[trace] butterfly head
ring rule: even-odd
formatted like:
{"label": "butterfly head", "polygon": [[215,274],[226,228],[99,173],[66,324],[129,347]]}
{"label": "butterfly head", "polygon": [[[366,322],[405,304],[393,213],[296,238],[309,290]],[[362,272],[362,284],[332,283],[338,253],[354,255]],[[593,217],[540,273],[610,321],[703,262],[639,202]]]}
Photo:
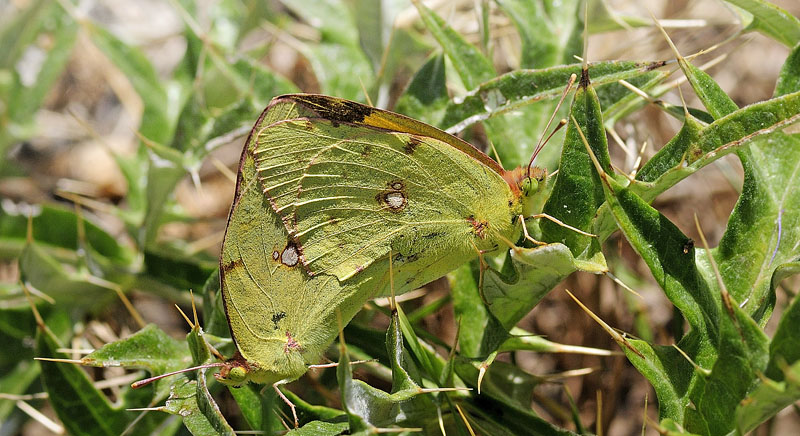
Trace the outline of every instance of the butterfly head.
{"label": "butterfly head", "polygon": [[[269,347],[262,347],[260,351],[269,351],[265,354],[244,357],[241,352],[237,352],[233,357],[222,364],[221,370],[214,376],[219,382],[231,386],[238,387],[250,382],[258,384],[272,384],[280,381],[297,379],[307,371],[307,365],[302,354],[302,350],[296,342],[292,342],[291,336],[287,334],[287,341],[277,349]],[[278,355],[269,354],[270,351]]]}
{"label": "butterfly head", "polygon": [[541,194],[546,183],[547,175],[546,170],[536,167],[531,167],[529,171],[526,167],[519,167],[511,171],[506,171],[503,178],[507,181],[513,192],[518,198],[521,205],[521,213],[525,216],[532,215],[537,208],[540,207],[543,200]]}

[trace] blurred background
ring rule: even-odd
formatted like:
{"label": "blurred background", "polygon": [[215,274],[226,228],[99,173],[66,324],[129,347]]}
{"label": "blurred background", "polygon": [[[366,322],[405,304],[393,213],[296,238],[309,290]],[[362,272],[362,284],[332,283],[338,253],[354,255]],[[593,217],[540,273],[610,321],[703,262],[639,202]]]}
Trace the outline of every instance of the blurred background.
{"label": "blurred background", "polygon": [[[143,154],[169,160],[158,144],[165,140],[152,107],[176,118],[180,99],[193,88],[205,120],[229,113],[222,110],[237,102],[244,89],[254,90],[251,103],[240,107],[252,124],[268,99],[260,97],[283,92],[321,92],[364,101],[362,86],[370,88],[374,104],[389,108],[436,46],[409,1],[384,12],[403,33],[392,42],[407,52],[388,51],[378,80],[373,81],[375,57],[354,62],[346,50],[330,42],[352,38],[356,26],[348,17],[370,9],[370,1],[343,1],[345,12],[326,0],[293,2],[237,0],[187,2],[160,0],[125,2],[101,0],[60,0],[54,13],[46,10],[52,2],[32,0],[0,0],[0,88],[6,98],[0,102],[0,205],[6,215],[23,214],[33,205],[57,203],[68,208],[79,202],[84,215],[125,248],[147,241],[204,259],[195,266],[202,272],[214,268],[234,187],[233,178],[248,127],[247,122],[221,138],[208,134],[217,127],[205,121],[194,126],[199,138],[214,138],[213,151],[189,153],[182,169],[163,176],[167,192],[158,192],[157,184],[131,186]],[[648,21],[650,11],[665,22],[669,34],[684,56],[701,53],[692,63],[705,68],[740,107],[769,98],[789,48],[756,33],[740,34],[739,15],[721,2],[710,0],[607,0],[609,10]],[[562,292],[566,287],[613,327],[668,340],[674,310],[640,260],[621,237],[611,237],[605,249],[612,271],[643,296],[637,299],[607,278],[577,273],[549,294],[520,325],[555,342],[616,350],[616,344]],[[567,391],[578,406],[583,422],[589,426],[597,417],[597,391],[602,392],[602,418],[608,435],[641,435],[644,416],[658,421],[653,388],[624,358],[518,352],[515,362],[530,373],[542,375],[593,367],[594,373],[536,387],[534,409],[548,420],[570,428]],[[692,218],[696,213],[711,246],[716,246],[741,189],[742,169],[733,154],[708,167],[659,196],[654,205],[692,238],[699,240]],[[512,21],[490,1],[442,0],[425,2],[472,43],[490,45],[498,73],[519,68],[520,41]],[[675,58],[659,31],[649,26],[593,33],[588,42],[588,59],[666,60]],[[187,328],[170,301],[187,302],[173,291],[184,290],[177,276],[172,288],[154,292],[145,281],[130,284],[129,298],[144,319],[182,338]],[[638,150],[645,141],[644,161],[677,132],[681,123],[650,106],[616,126],[627,149]],[[82,346],[96,347],[137,329],[123,309],[115,308],[86,319]],[[755,433],[761,435],[800,434],[800,411],[790,407]],[[427,329],[451,344],[456,333],[451,307],[447,304],[425,319]],[[0,281],[7,297],[20,278],[16,260],[0,260]],[[185,73],[206,61],[229,63],[234,72],[248,71],[237,78],[228,77],[225,68],[210,68],[197,75]],[[447,292],[447,279],[439,279],[418,297],[422,302],[436,300]],[[150,236],[131,226],[165,216],[173,217]],[[44,425],[31,421],[9,434],[52,434]],[[612,144],[612,158],[619,167],[629,168],[634,158]],[[161,217],[150,217],[142,203],[164,201]],[[187,25],[210,43],[202,47],[184,37]],[[800,1],[782,0],[773,2],[800,17]],[[689,105],[700,106],[689,88],[681,88]],[[680,105],[680,96],[675,90],[662,99]],[[379,25],[373,43],[389,41]],[[361,27],[362,43],[369,54],[368,29]],[[788,294],[780,291],[774,321]],[[257,63],[251,66],[235,55],[241,51]],[[197,52],[194,65],[187,64],[187,51]],[[137,49],[111,48],[115,40]],[[7,241],[0,248],[10,254],[15,248]],[[487,28],[480,27],[482,13],[488,15]],[[184,150],[191,150],[193,138],[185,138]],[[465,91],[453,84],[453,94]],[[797,281],[784,287],[797,290]],[[152,257],[138,262],[160,262]]]}

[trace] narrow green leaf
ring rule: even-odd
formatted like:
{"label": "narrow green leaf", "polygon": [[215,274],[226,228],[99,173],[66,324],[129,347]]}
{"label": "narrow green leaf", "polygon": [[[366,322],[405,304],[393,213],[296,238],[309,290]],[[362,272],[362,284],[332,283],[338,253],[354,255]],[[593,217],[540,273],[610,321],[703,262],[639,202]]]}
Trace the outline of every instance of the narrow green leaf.
{"label": "narrow green leaf", "polygon": [[447,92],[445,59],[443,54],[435,54],[417,71],[405,91],[400,97],[394,109],[398,112],[431,124],[437,124],[443,115],[444,108],[449,103],[449,97]]}
{"label": "narrow green leaf", "polygon": [[260,388],[250,384],[239,387],[228,386],[228,390],[236,402],[245,420],[252,430],[258,430],[269,431],[268,421],[272,420],[273,424],[277,424],[277,419],[272,418],[274,415],[273,409],[275,396],[273,390],[268,387],[266,392],[262,395]]}
{"label": "narrow green leaf", "polygon": [[791,48],[800,41],[800,21],[782,8],[763,0],[724,0],[729,3],[743,9],[750,15],[749,22],[745,22],[745,30],[752,31],[757,31]]}
{"label": "narrow green leaf", "polygon": [[733,101],[708,74],[693,65],[682,57],[679,57],[678,62],[694,91],[700,100],[708,110],[714,119],[719,119],[739,109],[739,107]]}
{"label": "narrow green leaf", "polygon": [[[135,417],[134,413],[114,409],[104,395],[94,387],[84,371],[74,364],[40,361],[42,380],[48,393],[50,403],[67,431],[73,435],[119,435]],[[36,340],[36,355],[40,357],[67,358],[65,354],[54,351],[59,347],[54,336],[45,326],[39,329]]]}
{"label": "narrow green leaf", "polygon": [[[521,70],[509,72],[477,86],[461,99],[456,99],[448,105],[445,115],[438,125],[452,132],[460,131],[469,125],[509,111],[515,110],[538,100],[560,98],[571,74],[581,75],[581,64],[571,64],[538,70]],[[656,68],[663,66],[664,62],[607,61],[588,64],[589,74],[595,87],[615,83],[621,80],[627,80],[647,74]]]}
{"label": "narrow green leaf", "polygon": [[492,63],[475,47],[469,43],[459,34],[445,23],[445,21],[429,8],[417,0],[413,0],[414,4],[419,12],[424,24],[438,42],[458,73],[464,85],[468,89],[476,88],[482,83],[492,79],[496,74]]}
{"label": "narrow green leaf", "polygon": [[[71,54],[77,36],[77,26],[70,16],[55,2],[32,4],[26,12],[17,17],[31,21],[20,23],[22,29],[12,23],[8,30],[22,33],[10,35],[9,42],[15,41],[15,47],[0,47],[0,53],[7,50],[10,57],[3,62],[13,62],[18,65],[9,64],[7,68],[13,72],[13,82],[4,108],[0,108],[0,149],[0,155],[4,154],[4,148],[12,141],[26,139],[35,131],[28,126],[33,126],[35,113],[43,103],[46,96],[62,72]],[[22,56],[41,59],[37,61],[25,61],[26,71],[18,67]],[[3,114],[6,109],[8,114]]]}
{"label": "narrow green leaf", "polygon": [[25,246],[19,258],[19,266],[22,280],[50,296],[59,304],[74,308],[96,312],[118,297],[112,289],[97,284],[89,278],[89,272],[84,270],[76,271],[66,268],[35,242],[33,242]]}
{"label": "narrow green leaf", "polygon": [[[342,403],[349,420],[351,433],[365,430],[372,431],[377,428],[398,425],[402,426],[405,421],[418,425],[423,422],[430,422],[431,428],[435,425],[436,409],[426,395],[419,395],[424,393],[410,375],[413,371],[409,365],[410,361],[404,355],[403,338],[396,313],[389,328],[387,345],[393,370],[393,386],[391,395],[359,380],[353,380],[349,358],[343,345],[340,344],[340,355],[337,370],[337,378],[342,395]],[[397,369],[400,374],[394,374]]]}
{"label": "narrow green leaf", "polygon": [[[60,259],[75,259],[75,252],[78,248],[78,220],[74,210],[67,209],[56,205],[38,205],[32,219],[33,233],[33,239],[52,255]],[[0,257],[8,259],[18,257],[26,245],[28,218],[25,212],[13,205],[7,205],[0,208]],[[99,254],[110,259],[115,263],[127,266],[133,262],[134,254],[126,248],[120,245],[116,239],[97,225],[89,217],[83,216],[83,222],[86,240],[89,246]]]}
{"label": "narrow green leaf", "polygon": [[792,50],[782,66],[774,92],[774,96],[777,97],[795,92],[800,91],[800,43],[798,43]]}
{"label": "narrow green leaf", "polygon": [[699,123],[690,129],[691,133],[681,140],[687,149],[664,147],[645,165],[637,176],[637,180],[648,180],[648,184],[633,184],[632,189],[647,200],[651,200],[681,180],[714,161],[741,148],[749,146],[757,139],[765,138],[800,120],[800,91],[747,106],[717,120],[713,123],[698,130]]}
{"label": "narrow green leaf", "polygon": [[347,422],[338,422],[338,423],[319,421],[311,421],[300,428],[291,430],[285,435],[290,436],[334,436],[342,434],[349,429]]}
{"label": "narrow green leaf", "polygon": [[[770,344],[769,355],[770,357],[768,366],[765,372],[765,375],[775,381],[785,381],[783,365],[796,365],[800,358],[800,338],[797,333],[800,329],[800,298],[795,297],[791,304],[784,310],[777,328]],[[794,384],[800,384],[800,378],[794,380]],[[800,271],[800,268],[796,267],[794,272]]]}

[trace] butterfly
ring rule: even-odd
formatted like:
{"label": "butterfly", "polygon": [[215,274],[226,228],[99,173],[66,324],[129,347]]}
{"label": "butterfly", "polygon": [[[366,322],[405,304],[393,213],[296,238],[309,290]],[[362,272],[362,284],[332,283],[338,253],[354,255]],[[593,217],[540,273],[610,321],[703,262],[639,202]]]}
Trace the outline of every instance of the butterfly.
{"label": "butterfly", "polygon": [[420,287],[483,253],[499,253],[521,239],[525,216],[529,215],[539,182],[525,167],[508,171],[469,143],[435,128],[402,115],[334,97],[309,94],[294,94],[275,97],[253,127],[242,154],[235,193],[220,259],[221,289],[228,321],[237,351],[216,376],[221,382],[238,386],[246,382],[279,383],[299,378],[316,361],[338,332],[337,316],[347,323],[367,300],[392,290],[400,293]]}

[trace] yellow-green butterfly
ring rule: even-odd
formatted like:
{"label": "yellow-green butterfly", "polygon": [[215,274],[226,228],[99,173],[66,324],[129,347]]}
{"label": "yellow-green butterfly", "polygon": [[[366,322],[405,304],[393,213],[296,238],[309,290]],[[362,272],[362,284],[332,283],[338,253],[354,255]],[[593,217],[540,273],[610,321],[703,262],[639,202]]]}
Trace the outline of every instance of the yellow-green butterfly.
{"label": "yellow-green butterfly", "polygon": [[520,216],[527,214],[538,183],[523,169],[509,171],[466,142],[433,127],[401,115],[341,99],[320,95],[298,94],[275,97],[262,114],[249,136],[241,158],[237,186],[220,261],[221,283],[227,317],[238,351],[216,377],[224,383],[240,385],[246,382],[273,383],[297,379],[316,361],[338,332],[337,310],[346,324],[368,299],[389,291],[389,262],[394,270],[393,285],[398,294],[416,288],[442,276],[482,252],[498,251],[518,240],[523,226]]}

